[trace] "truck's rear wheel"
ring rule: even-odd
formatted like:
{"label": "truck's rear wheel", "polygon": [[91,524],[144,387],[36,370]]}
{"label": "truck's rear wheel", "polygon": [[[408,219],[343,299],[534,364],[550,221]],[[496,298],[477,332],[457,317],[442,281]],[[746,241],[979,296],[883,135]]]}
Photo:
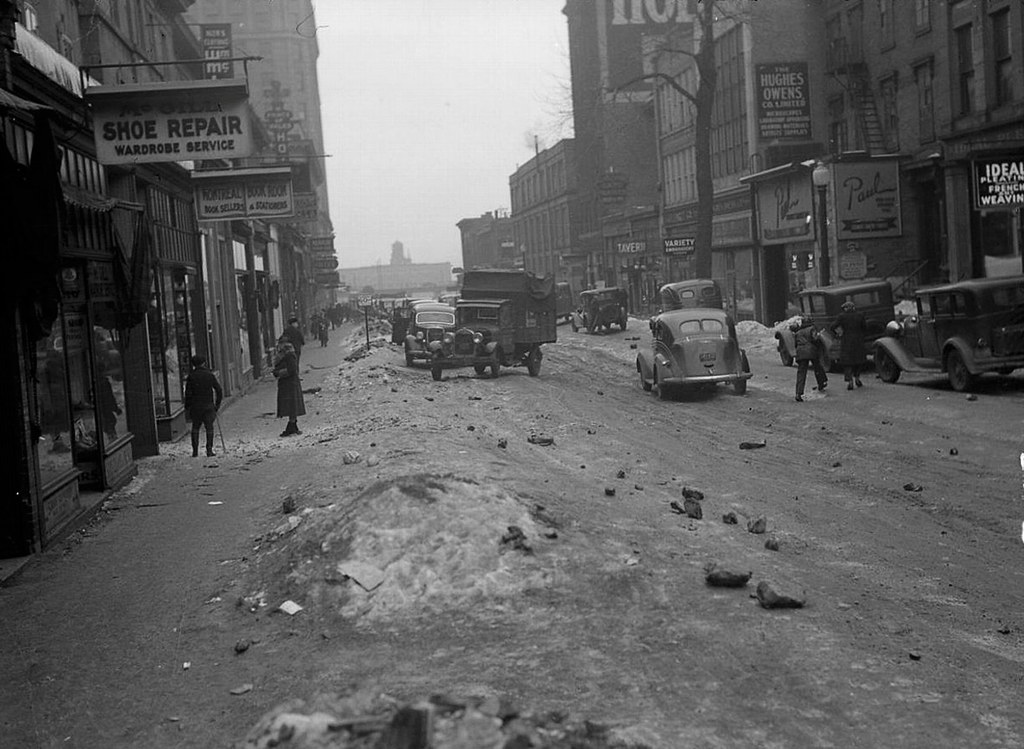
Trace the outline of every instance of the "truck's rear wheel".
{"label": "truck's rear wheel", "polygon": [[474,370],[477,375],[481,376],[486,372],[487,366],[485,365],[474,365]]}
{"label": "truck's rear wheel", "polygon": [[501,358],[500,350],[496,350],[492,355],[492,360],[490,365],[491,378],[497,378],[499,374]]}
{"label": "truck's rear wheel", "polygon": [[432,365],[431,371],[432,377],[434,381],[440,381],[442,378],[442,370],[441,366],[437,365]]}
{"label": "truck's rear wheel", "polygon": [[947,365],[947,374],[950,384],[955,391],[962,392],[972,389],[975,379],[968,369],[960,353],[954,349],[947,356],[946,367]]}

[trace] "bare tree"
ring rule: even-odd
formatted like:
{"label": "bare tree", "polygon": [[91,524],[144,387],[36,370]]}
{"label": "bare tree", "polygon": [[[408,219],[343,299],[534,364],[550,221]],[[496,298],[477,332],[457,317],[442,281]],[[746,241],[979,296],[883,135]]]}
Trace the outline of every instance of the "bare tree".
{"label": "bare tree", "polygon": [[[695,176],[697,196],[697,214],[695,240],[694,269],[698,277],[710,278],[712,271],[712,231],[714,211],[714,190],[712,168],[712,126],[718,79],[716,60],[716,25],[729,22],[741,22],[745,15],[744,10],[748,4],[758,0],[698,0],[693,7],[693,28],[682,27],[665,35],[663,41],[653,50],[656,55],[681,55],[691,59],[697,71],[695,88],[689,88],[667,73],[655,70],[637,77],[621,86],[623,88],[643,80],[660,81],[677,92],[693,105],[695,121]],[[680,33],[685,33],[688,38],[680,39]]]}

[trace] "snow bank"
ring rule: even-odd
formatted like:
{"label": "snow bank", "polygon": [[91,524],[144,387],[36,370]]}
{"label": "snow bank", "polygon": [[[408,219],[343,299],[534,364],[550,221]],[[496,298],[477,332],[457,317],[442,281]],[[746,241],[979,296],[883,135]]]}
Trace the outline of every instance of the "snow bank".
{"label": "snow bank", "polygon": [[288,579],[292,597],[301,596],[304,604],[331,608],[347,618],[373,622],[399,614],[429,613],[454,604],[514,595],[532,587],[542,587],[551,583],[551,573],[531,554],[501,542],[511,525],[521,529],[527,545],[535,546],[540,537],[538,527],[522,503],[498,486],[483,485],[463,477],[414,474],[375,483],[354,499],[313,509],[286,539]]}

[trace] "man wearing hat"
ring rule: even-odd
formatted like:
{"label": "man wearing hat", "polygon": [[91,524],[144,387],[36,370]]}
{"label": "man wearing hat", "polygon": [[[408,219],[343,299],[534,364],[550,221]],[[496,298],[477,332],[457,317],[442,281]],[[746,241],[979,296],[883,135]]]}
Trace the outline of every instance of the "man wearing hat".
{"label": "man wearing hat", "polygon": [[831,331],[840,338],[840,354],[839,361],[844,370],[844,376],[848,390],[853,390],[855,386],[859,388],[863,385],[860,376],[866,357],[865,337],[866,333],[866,319],[863,313],[857,310],[853,301],[848,299],[840,306],[842,310],[830,327]]}
{"label": "man wearing hat", "polygon": [[300,320],[296,317],[291,317],[288,321],[288,325],[284,330],[281,337],[286,339],[293,347],[297,364],[301,356],[302,349],[305,343],[304,337],[300,328]]}

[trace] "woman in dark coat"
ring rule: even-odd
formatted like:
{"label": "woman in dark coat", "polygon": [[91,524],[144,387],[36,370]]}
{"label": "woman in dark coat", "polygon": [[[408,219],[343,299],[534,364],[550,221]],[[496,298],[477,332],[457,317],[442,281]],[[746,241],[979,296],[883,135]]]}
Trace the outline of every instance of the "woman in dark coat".
{"label": "woman in dark coat", "polygon": [[306,413],[305,411],[298,369],[298,362],[294,347],[287,339],[282,338],[278,342],[277,355],[274,365],[273,372],[278,384],[277,399],[277,417],[287,417],[288,421],[285,429],[280,436],[284,437],[302,433],[297,426],[297,417]]}
{"label": "woman in dark coat", "polygon": [[830,327],[832,332],[840,335],[840,363],[844,369],[844,378],[847,384],[847,389],[852,390],[863,385],[860,374],[866,358],[866,347],[865,343],[866,327],[866,320],[864,314],[856,309],[855,304],[851,301],[846,301],[841,306],[841,312]]}

